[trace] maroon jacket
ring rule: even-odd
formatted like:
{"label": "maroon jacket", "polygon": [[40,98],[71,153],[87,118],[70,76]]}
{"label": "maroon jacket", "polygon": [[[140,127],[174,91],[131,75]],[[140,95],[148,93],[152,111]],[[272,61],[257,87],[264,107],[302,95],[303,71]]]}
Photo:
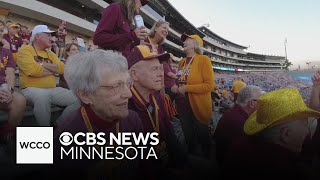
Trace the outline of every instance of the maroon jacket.
{"label": "maroon jacket", "polygon": [[23,45],[23,41],[22,41],[21,37],[14,36],[12,39],[9,35],[9,33],[8,33],[3,35],[3,39],[5,39],[10,45],[10,51],[13,53],[17,53],[19,48]]}
{"label": "maroon jacket", "polygon": [[113,3],[106,8],[103,13],[101,20],[100,20],[94,35],[93,40],[94,44],[99,46],[100,48],[113,50],[120,51],[126,58],[130,53],[132,48],[139,45],[140,41],[137,37],[134,31],[131,30],[130,23],[125,14],[126,14],[124,7],[117,3]]}
{"label": "maroon jacket", "polygon": [[[86,177],[90,172],[94,168],[98,167],[96,163],[98,162],[99,158],[93,160],[89,160],[85,158],[81,160],[73,160],[69,158],[60,159],[60,147],[62,146],[60,143],[59,137],[62,132],[69,132],[74,135],[79,132],[88,132],[87,128],[82,115],[80,109],[79,109],[62,123],[54,132],[54,168],[51,170],[56,176],[61,175],[66,175],[67,174],[73,178],[78,177],[81,179],[87,179]],[[93,111],[89,106],[84,106],[88,116],[90,122],[95,133],[102,132],[106,133],[106,139],[109,139],[108,135],[112,132],[115,133],[115,122],[109,123],[99,118]],[[119,132],[132,132],[136,133],[143,132],[143,127],[140,119],[137,113],[129,110],[129,114],[127,118],[121,119],[119,125]],[[115,168],[120,172],[121,179],[128,179],[127,175],[128,176],[134,176],[138,174],[139,164],[138,160],[131,160],[129,161],[123,160],[120,165]],[[107,178],[110,174],[107,172],[101,176]],[[113,161],[109,160],[106,160],[107,163],[113,164]]]}
{"label": "maroon jacket", "polygon": [[[177,140],[173,132],[173,128],[170,121],[169,117],[165,110],[164,103],[164,98],[159,92],[153,93],[153,94],[159,107],[159,111],[158,116],[159,116],[160,136],[160,144],[165,143],[167,147],[158,152],[156,152],[159,160],[147,160],[143,162],[142,168],[144,172],[144,179],[168,179],[162,176],[167,175],[167,166],[176,166],[181,167],[185,163],[186,159],[186,155],[182,148],[181,144]],[[144,128],[145,132],[155,132],[149,118],[148,113],[146,109],[139,101],[136,96],[132,93],[133,95],[131,99],[129,99],[129,109],[134,111],[138,113],[142,121]],[[150,100],[151,103],[147,103],[143,98],[144,103],[147,107],[151,106],[153,119],[155,116],[155,106],[151,99]]]}
{"label": "maroon jacket", "polygon": [[215,131],[214,136],[216,143],[217,159],[220,164],[223,161],[224,155],[229,145],[237,138],[245,135],[244,132],[243,127],[245,123],[249,116],[248,115],[239,105],[235,105],[234,107],[226,111],[220,120]]}
{"label": "maroon jacket", "polygon": [[[159,118],[160,134],[160,138],[164,140],[166,140],[167,136],[167,134],[172,127],[170,121],[170,120],[165,110],[164,103],[165,105],[164,98],[160,93],[154,93],[153,95],[155,96],[157,103],[159,107],[159,112],[158,114]],[[134,111],[138,113],[140,118],[141,118],[144,128],[145,132],[154,132],[154,130],[149,118],[148,113],[144,106],[140,103],[133,93],[131,94],[133,94],[132,98],[129,99],[129,103],[128,105],[129,109]],[[155,105],[152,103],[147,103],[145,100],[144,102],[147,107],[152,106],[152,110],[155,109]],[[153,118],[155,118],[155,114],[154,110],[153,110],[152,114]],[[151,98],[149,102],[152,102]],[[139,92],[137,93],[141,96]]]}
{"label": "maroon jacket", "polygon": [[162,65],[163,63],[164,75],[164,82],[165,88],[170,88],[175,85],[176,81],[175,78],[169,77],[167,74],[170,72],[175,73],[173,69],[172,71],[171,65],[167,62],[163,62]]}
{"label": "maroon jacket", "polygon": [[13,59],[13,56],[10,50],[8,50],[0,46],[0,65],[1,63],[0,70],[0,84],[4,83],[5,81],[6,76],[5,72],[6,68],[14,68],[15,70],[16,65]]}
{"label": "maroon jacket", "polygon": [[298,157],[296,154],[281,146],[276,144],[266,142],[259,138],[254,136],[250,137],[244,136],[237,139],[230,147],[227,152],[225,156],[223,165],[222,172],[223,179],[264,179],[268,180],[273,179],[306,179],[303,175],[299,168],[297,163]]}

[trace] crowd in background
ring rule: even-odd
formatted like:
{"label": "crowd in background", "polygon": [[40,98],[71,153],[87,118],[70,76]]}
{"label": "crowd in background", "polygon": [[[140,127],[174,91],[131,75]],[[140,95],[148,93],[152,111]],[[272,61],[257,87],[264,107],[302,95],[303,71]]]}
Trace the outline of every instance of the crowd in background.
{"label": "crowd in background", "polygon": [[309,101],[311,94],[311,86],[309,83],[296,79],[289,75],[285,72],[267,73],[264,73],[252,72],[251,73],[241,74],[216,74],[215,83],[216,81],[217,86],[216,86],[220,93],[226,85],[228,87],[229,91],[231,91],[232,85],[235,80],[236,77],[240,77],[247,85],[253,85],[261,87],[263,91],[268,92],[283,88],[297,88],[300,92],[302,96],[306,103]]}
{"label": "crowd in background", "polygon": [[[106,7],[92,40],[100,49],[87,49],[80,35],[73,38],[71,42],[66,42],[67,22],[62,20],[57,31],[52,31],[45,25],[36,25],[30,33],[28,27],[8,22],[0,24],[2,32],[0,52],[1,57],[0,76],[1,83],[0,96],[0,108],[8,113],[8,121],[1,124],[1,144],[11,145],[15,140],[15,127],[22,125],[26,106],[32,106],[37,126],[54,127],[54,151],[55,165],[31,170],[32,176],[37,178],[47,175],[48,179],[62,176],[72,178],[78,177],[134,179],[142,176],[147,179],[157,179],[180,178],[191,179],[208,176],[223,179],[245,178],[250,179],[288,178],[293,179],[319,179],[320,127],[317,120],[320,116],[320,72],[314,74],[312,86],[294,79],[284,73],[215,74],[209,57],[202,54],[203,40],[198,35],[182,34],[180,39],[183,43],[184,58],[175,66],[172,60],[173,55],[165,51],[163,44],[169,32],[170,24],[164,19],[158,19],[149,32],[139,20],[140,8],[149,2],[146,0],[120,0]],[[159,144],[155,147],[159,160],[133,161],[74,161],[70,159],[60,159],[59,145],[59,135],[66,131],[74,134],[78,132],[105,132],[106,134],[124,132],[146,133],[156,131],[159,135]],[[59,118],[53,119],[51,111],[52,105],[64,108]],[[15,88],[16,67],[19,73],[19,89]],[[20,174],[14,174],[18,177],[26,177]],[[214,120],[216,125],[211,127]]]}
{"label": "crowd in background", "polygon": [[[30,43],[31,33],[31,29],[27,26],[19,23],[15,23],[9,20],[5,22],[4,21],[0,21],[0,29],[2,33],[3,37],[1,41],[1,42],[5,48],[10,49],[11,53],[16,53],[18,50],[22,45],[26,45]],[[66,58],[64,56],[66,44],[70,44],[71,43],[76,44],[78,45],[81,52],[84,52],[93,50],[92,46],[91,45],[87,45],[87,41],[83,41],[83,42],[85,46],[79,45],[79,40],[81,44],[83,39],[81,35],[77,35],[73,37],[71,42],[66,42],[67,30],[67,22],[62,20],[58,28],[52,36],[52,42],[51,50],[56,53],[59,58],[63,60]]]}

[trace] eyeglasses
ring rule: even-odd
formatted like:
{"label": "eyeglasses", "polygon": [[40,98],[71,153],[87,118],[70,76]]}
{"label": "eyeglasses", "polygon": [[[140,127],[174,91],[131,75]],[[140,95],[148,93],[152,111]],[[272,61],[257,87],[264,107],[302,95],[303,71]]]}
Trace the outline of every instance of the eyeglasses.
{"label": "eyeglasses", "polygon": [[117,94],[122,91],[126,88],[130,89],[132,87],[133,83],[133,82],[131,79],[126,82],[120,82],[116,84],[112,85],[107,85],[99,86],[99,88],[107,88],[112,89],[114,94]]}

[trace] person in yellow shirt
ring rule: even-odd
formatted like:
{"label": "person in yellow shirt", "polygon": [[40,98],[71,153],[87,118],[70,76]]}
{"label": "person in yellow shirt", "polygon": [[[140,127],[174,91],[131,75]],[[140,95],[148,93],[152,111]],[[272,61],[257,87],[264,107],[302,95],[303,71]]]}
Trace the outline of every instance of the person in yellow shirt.
{"label": "person in yellow shirt", "polygon": [[[209,122],[212,116],[212,105],[211,92],[214,88],[214,73],[212,68],[212,64],[209,57],[202,54],[203,40],[197,35],[189,35],[183,34],[181,38],[186,56],[179,63],[179,67],[177,75],[177,85],[175,85],[170,89],[178,94],[176,99],[178,114],[179,114],[184,134],[188,145],[189,153],[194,154],[199,154],[205,157],[209,157],[210,150],[209,127],[208,129]],[[199,148],[203,152],[196,152]]]}
{"label": "person in yellow shirt", "polygon": [[230,93],[229,88],[226,84],[223,88],[223,90],[221,92],[221,96],[226,100],[232,100],[232,95]]}
{"label": "person in yellow shirt", "polygon": [[235,82],[233,83],[232,87],[232,91],[234,94],[234,102],[236,102],[238,94],[241,88],[242,88],[247,85],[242,81],[240,77],[237,77]]}
{"label": "person in yellow shirt", "polygon": [[31,39],[32,44],[21,47],[18,53],[17,63],[19,68],[21,93],[26,97],[28,104],[33,104],[35,117],[40,126],[51,126],[51,104],[66,107],[64,111],[57,121],[59,122],[79,106],[78,100],[71,91],[60,87],[56,87],[56,74],[63,74],[64,70],[64,63],[51,51],[46,49],[51,47],[52,43],[51,34],[55,31],[50,31],[46,25],[37,25],[32,31],[32,35]]}
{"label": "person in yellow shirt", "polygon": [[227,92],[226,88],[228,87],[224,87],[224,88],[221,93],[222,96],[225,96]]}

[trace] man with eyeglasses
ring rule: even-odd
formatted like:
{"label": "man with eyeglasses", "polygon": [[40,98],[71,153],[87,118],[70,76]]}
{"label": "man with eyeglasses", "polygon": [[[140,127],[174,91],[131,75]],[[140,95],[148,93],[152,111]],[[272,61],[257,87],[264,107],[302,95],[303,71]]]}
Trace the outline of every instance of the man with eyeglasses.
{"label": "man with eyeglasses", "polygon": [[[70,174],[71,170],[75,170],[76,173],[71,173],[71,178],[78,177],[77,175],[88,175],[88,170],[97,174],[89,174],[102,177],[110,178],[120,177],[118,179],[139,178],[135,176],[138,171],[135,160],[131,160],[130,168],[134,169],[135,172],[129,171],[121,171],[121,163],[127,164],[127,161],[116,160],[114,161],[110,160],[98,161],[92,160],[66,161],[60,162],[60,148],[59,137],[62,132],[69,132],[73,134],[80,132],[91,132],[96,133],[103,132],[106,134],[105,139],[108,141],[110,133],[132,132],[137,134],[143,131],[142,123],[137,113],[128,109],[128,101],[132,95],[130,89],[132,82],[128,72],[128,67],[127,60],[119,53],[112,51],[106,51],[101,49],[97,49],[90,52],[82,53],[72,56],[66,65],[64,76],[70,88],[81,102],[81,107],[76,111],[61,124],[55,132],[54,142],[57,143],[55,155],[57,159],[56,163],[58,167],[57,169],[63,170],[63,167],[67,167],[66,171]],[[82,178],[87,176],[78,176]],[[116,173],[118,172],[126,172],[124,173]],[[80,173],[79,169],[83,170]],[[111,174],[110,170],[114,171]]]}
{"label": "man with eyeglasses", "polygon": [[60,122],[72,111],[79,107],[79,103],[77,99],[71,91],[60,87],[56,87],[56,75],[58,74],[62,75],[64,72],[64,63],[59,59],[55,53],[47,49],[52,46],[52,38],[51,34],[55,31],[50,31],[46,25],[37,25],[32,31],[31,44],[22,46],[18,53],[17,63],[19,67],[21,92],[26,98],[28,104],[32,105],[34,114],[37,121],[40,126],[52,126],[51,111],[51,106],[54,105],[65,108],[60,117],[55,121]]}
{"label": "man with eyeglasses", "polygon": [[240,90],[238,96],[235,106],[225,112],[221,118],[216,128],[214,135],[214,139],[216,142],[217,159],[220,166],[223,160],[226,149],[233,141],[236,138],[244,135],[243,128],[244,124],[247,119],[252,113],[256,111],[257,107],[257,99],[264,93],[260,87],[249,85],[247,85]]}

